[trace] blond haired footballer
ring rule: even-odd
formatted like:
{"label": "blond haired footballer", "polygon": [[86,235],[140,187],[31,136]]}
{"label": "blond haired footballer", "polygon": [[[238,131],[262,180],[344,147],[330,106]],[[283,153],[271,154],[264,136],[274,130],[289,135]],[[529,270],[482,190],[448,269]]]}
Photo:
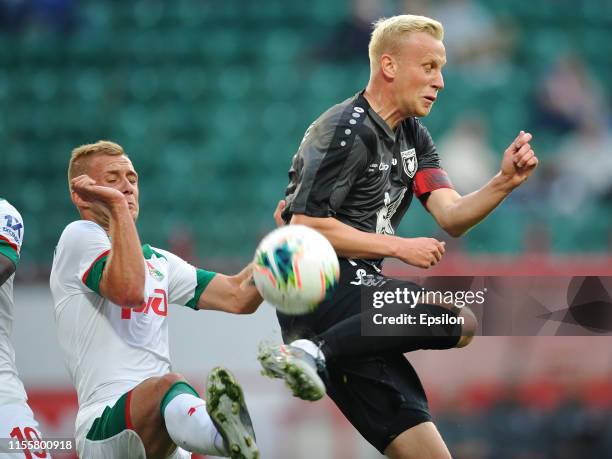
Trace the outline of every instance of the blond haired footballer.
{"label": "blond haired footballer", "polygon": [[172,253],[141,243],[135,224],[139,211],[138,174],[121,146],[106,140],[76,148],[72,153],[68,173],[71,197],[82,219],[71,223],[63,231],[56,248],[50,280],[54,302],[59,341],[78,396],[79,408],[75,428],[77,450],[80,457],[89,459],[116,458],[189,458],[194,453],[245,459],[259,456],[251,423],[240,386],[226,369],[216,367],[209,376],[207,386],[207,401],[203,400],[181,375],[173,372],[169,355],[167,318],[172,303],[196,310],[217,310],[239,314],[253,313],[262,300],[250,281],[250,267],[232,277],[195,268]]}
{"label": "blond haired footballer", "polygon": [[[462,197],[454,189],[439,160],[433,140],[419,118],[428,115],[444,86],[442,70],[446,62],[442,24],[432,19],[420,16],[401,15],[375,22],[369,47],[370,79],[365,90],[329,109],[308,129],[291,166],[282,217],[285,222],[307,225],[325,234],[340,257],[341,277],[338,288],[311,314],[293,317],[277,313],[284,339],[289,345],[262,348],[260,360],[268,375],[285,379],[296,396],[315,401],[327,392],[348,419],[371,444],[388,457],[407,459],[448,459],[450,454],[430,415],[426,395],[417,374],[404,354],[417,349],[447,349],[469,345],[477,326],[476,318],[467,307],[459,308],[451,303],[410,305],[415,317],[426,316],[440,321],[434,326],[418,324],[403,328],[405,336],[361,336],[361,301],[367,292],[420,291],[422,286],[382,275],[382,262],[385,257],[396,258],[409,265],[426,268],[436,265],[445,253],[445,243],[428,237],[406,238],[396,236],[395,231],[416,196],[441,228],[454,237],[458,237],[480,222],[531,175],[539,162],[530,144],[531,134],[521,131],[504,152],[498,173],[480,189]],[[406,304],[385,305],[385,311],[406,312]]]}

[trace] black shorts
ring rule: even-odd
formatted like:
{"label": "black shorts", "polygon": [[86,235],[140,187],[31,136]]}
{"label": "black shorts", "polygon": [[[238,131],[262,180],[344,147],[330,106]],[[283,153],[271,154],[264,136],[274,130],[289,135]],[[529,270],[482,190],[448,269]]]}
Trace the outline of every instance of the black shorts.
{"label": "black shorts", "polygon": [[[426,395],[416,372],[403,353],[385,353],[376,355],[337,359],[327,362],[328,375],[326,382],[327,392],[346,417],[365,438],[382,453],[395,437],[410,428],[424,422],[431,421]],[[345,259],[340,259],[341,274],[340,283],[330,298],[326,300],[311,314],[300,316],[290,316],[278,313],[284,341],[288,343],[296,339],[313,337],[325,331],[338,322],[361,312],[361,285],[385,282],[392,287],[400,286],[420,290],[420,286],[410,282],[384,277],[372,266],[359,260],[352,263]],[[428,348],[452,348],[458,340],[458,336],[436,338]]]}

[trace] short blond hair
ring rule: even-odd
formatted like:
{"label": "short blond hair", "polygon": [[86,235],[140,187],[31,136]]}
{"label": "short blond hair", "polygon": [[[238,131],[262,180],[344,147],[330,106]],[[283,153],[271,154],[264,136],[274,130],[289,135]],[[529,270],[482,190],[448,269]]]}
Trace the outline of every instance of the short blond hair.
{"label": "short blond hair", "polygon": [[385,53],[395,53],[401,38],[407,33],[416,32],[424,32],[429,34],[438,40],[442,40],[444,35],[444,30],[441,23],[433,19],[424,16],[410,15],[398,15],[388,18],[381,18],[373,23],[373,29],[368,49],[371,69],[379,68],[381,56]]}
{"label": "short blond hair", "polygon": [[128,157],[127,155],[121,146],[111,141],[102,140],[95,143],[80,146],[72,150],[71,158],[69,163],[68,172],[68,184],[70,189],[71,180],[76,177],[88,173],[89,164],[92,158],[102,155],[117,156],[123,156]]}

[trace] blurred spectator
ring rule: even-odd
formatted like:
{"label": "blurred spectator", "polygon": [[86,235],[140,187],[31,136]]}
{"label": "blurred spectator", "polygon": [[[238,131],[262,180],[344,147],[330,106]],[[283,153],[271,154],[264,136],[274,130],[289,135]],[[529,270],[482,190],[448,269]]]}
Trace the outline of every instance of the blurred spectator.
{"label": "blurred spectator", "polygon": [[558,150],[558,155],[554,158],[556,173],[550,189],[551,200],[555,208],[566,214],[572,214],[582,207],[598,200],[611,206],[612,190],[612,134],[602,119],[591,118],[583,121],[578,132],[564,140]]}
{"label": "blurred spectator", "polygon": [[547,418],[547,432],[550,438],[552,447],[557,458],[562,459],[587,458],[605,457],[604,446],[606,439],[605,424],[606,416],[601,416],[601,412],[587,409],[580,400],[567,399],[556,411],[555,415]]}
{"label": "blurred spectator", "polygon": [[0,0],[0,28],[3,30],[15,31],[21,29],[22,25],[26,22],[28,14],[28,6],[26,0]]}
{"label": "blurred spectator", "polygon": [[[441,22],[444,27],[444,42],[446,49],[449,66],[454,70],[469,75],[470,80],[476,80],[479,85],[490,85],[505,78],[513,70],[509,64],[509,55],[512,45],[511,29],[507,26],[501,26],[491,14],[482,4],[471,0],[445,0],[436,4],[431,10],[432,17]],[[406,2],[408,7],[411,2]]]}
{"label": "blurred spectator", "polygon": [[0,0],[0,28],[15,31],[20,31],[28,26],[48,27],[60,32],[70,32],[77,23],[75,13],[75,4],[74,0]]}
{"label": "blurred spectator", "polygon": [[531,409],[512,397],[501,398],[493,407],[485,411],[464,412],[460,417],[451,408],[437,414],[442,434],[455,440],[448,443],[453,457],[476,459],[597,459],[609,456],[608,446],[612,440],[612,432],[610,428],[610,411],[605,409],[591,410],[579,400],[566,399],[561,406],[549,411]]}
{"label": "blurred spectator", "polygon": [[178,226],[171,231],[169,235],[168,242],[169,247],[168,250],[180,257],[184,260],[194,265],[199,265],[196,253],[196,244],[194,236],[192,232],[188,227]]}
{"label": "blurred spectator", "polygon": [[367,64],[368,48],[369,41],[372,29],[372,23],[386,14],[384,3],[376,0],[352,0],[351,5],[351,13],[350,17],[338,24],[334,29],[335,30],[331,37],[322,45],[317,53],[316,58],[327,61],[338,62],[348,62],[361,61]]}
{"label": "blurred spectator", "polygon": [[570,55],[561,56],[551,70],[536,89],[534,120],[537,129],[544,129],[556,134],[565,134],[579,130],[583,124],[595,119],[606,120],[605,98],[601,86],[588,71],[583,62],[577,55]]}
{"label": "blurred spectator", "polygon": [[401,5],[400,9],[396,14],[411,14],[425,16],[435,18],[430,4],[430,0],[404,0]]}
{"label": "blurred spectator", "polygon": [[456,190],[461,194],[467,194],[480,188],[498,171],[502,153],[497,154],[491,149],[487,142],[487,128],[485,122],[478,114],[466,114],[448,131],[438,144],[438,151],[443,168],[447,171]]}

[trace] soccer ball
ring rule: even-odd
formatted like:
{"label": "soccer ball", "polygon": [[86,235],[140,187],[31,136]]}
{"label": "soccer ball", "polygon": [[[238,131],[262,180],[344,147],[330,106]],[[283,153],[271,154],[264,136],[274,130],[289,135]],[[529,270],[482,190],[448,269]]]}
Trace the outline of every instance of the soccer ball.
{"label": "soccer ball", "polygon": [[323,235],[311,228],[301,225],[288,225],[274,230],[263,239],[256,250],[253,265],[253,275],[256,287],[264,299],[285,314],[298,315],[312,312],[318,305],[335,287],[339,279],[339,262],[333,247]]}

